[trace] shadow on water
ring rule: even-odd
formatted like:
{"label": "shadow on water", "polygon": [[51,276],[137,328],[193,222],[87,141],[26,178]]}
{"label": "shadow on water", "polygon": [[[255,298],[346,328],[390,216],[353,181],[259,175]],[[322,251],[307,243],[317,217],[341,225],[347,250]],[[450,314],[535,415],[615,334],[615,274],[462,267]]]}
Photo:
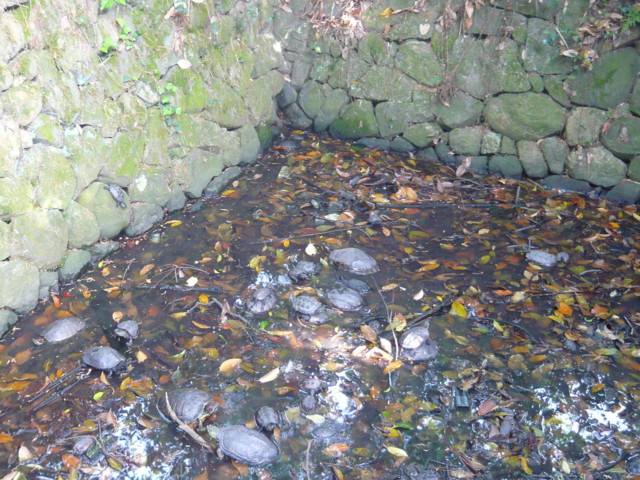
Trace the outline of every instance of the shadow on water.
{"label": "shadow on water", "polygon": [[[292,137],[274,149],[217,198],[196,202],[141,238],[121,240],[123,248],[19,323],[0,343],[0,472],[17,472],[8,478],[226,479],[239,478],[281,479],[596,478],[621,478],[639,474],[638,361],[638,211],[568,194],[552,197],[532,184],[485,178],[447,168],[307,136]],[[240,424],[256,428],[254,413],[265,404],[280,413],[279,425],[271,435],[281,452],[277,459],[264,467],[252,467],[210,454],[157,411],[163,393],[181,387],[199,388],[211,394],[211,401],[192,428],[215,447],[206,426]],[[365,305],[355,311],[328,310],[327,321],[316,324],[292,309],[296,294],[310,295],[327,304],[329,291],[357,278]],[[49,385],[80,364],[83,351],[96,344],[112,346],[130,361],[125,371],[108,374],[84,369],[52,389]],[[364,275],[352,274],[328,262],[331,250],[356,246],[375,258],[380,271]],[[31,340],[56,319],[70,315],[86,319],[87,328],[62,343],[34,345]],[[426,361],[412,361],[403,350],[407,330],[419,319],[438,348]],[[277,300],[269,313],[251,314],[248,300],[259,286],[274,290]],[[530,247],[570,256],[545,269],[524,258]],[[130,344],[112,335],[119,321],[136,320],[141,332]],[[295,281],[287,274],[302,260],[315,262],[317,271]]]}

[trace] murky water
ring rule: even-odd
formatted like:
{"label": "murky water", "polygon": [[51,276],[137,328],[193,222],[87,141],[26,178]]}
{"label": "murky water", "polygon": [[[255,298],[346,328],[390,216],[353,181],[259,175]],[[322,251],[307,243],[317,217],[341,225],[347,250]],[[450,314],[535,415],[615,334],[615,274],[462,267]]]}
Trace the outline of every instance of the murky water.
{"label": "murky water", "polygon": [[[608,467],[610,478],[626,478],[639,447],[638,380],[638,224],[636,208],[621,208],[569,195],[552,198],[523,183],[519,194],[515,182],[469,176],[458,178],[448,169],[305,136],[283,143],[218,198],[192,204],[189,212],[172,215],[165,223],[138,240],[123,239],[123,248],[21,322],[0,344],[0,471],[33,478],[206,479],[443,478],[522,478],[526,473],[581,478]],[[165,391],[191,386],[209,392],[213,398],[202,419],[191,427],[215,446],[205,426],[243,424],[255,429],[254,411],[267,404],[283,417],[272,438],[280,448],[279,458],[265,467],[251,467],[212,455],[159,414],[157,406]],[[368,283],[364,307],[356,312],[331,311],[327,322],[316,326],[291,309],[291,293],[314,295],[326,303],[327,291],[354,277]],[[125,371],[106,375],[85,370],[33,401],[35,394],[79,364],[83,351],[96,344],[112,345],[131,361]],[[439,347],[437,357],[425,362],[399,361],[399,340],[413,320],[427,312],[431,337]],[[377,259],[379,273],[357,276],[328,264],[329,252],[347,246],[361,249]],[[34,346],[32,338],[54,319],[71,315],[87,319],[88,328],[63,343]],[[252,315],[245,306],[248,298],[259,285],[274,289],[279,301],[269,314]],[[528,244],[554,253],[567,252],[571,258],[550,269],[540,269],[523,258]],[[130,346],[112,335],[118,321],[137,320],[142,333]],[[300,259],[314,262],[322,268],[307,281],[292,282],[286,274]],[[399,204],[440,203],[479,204],[471,207],[390,207],[385,201]],[[86,453],[72,452],[75,441],[85,435],[99,441]],[[310,391],[304,381],[319,378],[322,388]]]}

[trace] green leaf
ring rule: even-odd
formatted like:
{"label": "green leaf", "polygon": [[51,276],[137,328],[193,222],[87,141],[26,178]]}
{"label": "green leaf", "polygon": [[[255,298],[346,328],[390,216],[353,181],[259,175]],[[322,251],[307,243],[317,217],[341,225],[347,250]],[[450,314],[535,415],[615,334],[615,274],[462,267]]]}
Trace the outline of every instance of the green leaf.
{"label": "green leaf", "polygon": [[93,399],[94,401],[98,401],[103,397],[104,393],[105,392],[101,391],[94,394]]}
{"label": "green leaf", "polygon": [[411,430],[414,428],[413,425],[407,422],[401,422],[394,425],[393,428],[402,428]]}

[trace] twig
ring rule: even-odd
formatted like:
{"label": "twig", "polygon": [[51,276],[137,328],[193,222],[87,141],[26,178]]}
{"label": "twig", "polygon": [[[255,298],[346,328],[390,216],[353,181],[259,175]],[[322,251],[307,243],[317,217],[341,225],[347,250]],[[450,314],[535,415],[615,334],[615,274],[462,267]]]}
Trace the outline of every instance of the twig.
{"label": "twig", "polygon": [[495,318],[494,320],[500,323],[505,324],[511,326],[520,330],[528,336],[535,343],[541,343],[541,341],[533,334],[527,329],[521,325],[505,320]]}
{"label": "twig", "polygon": [[457,293],[450,295],[444,299],[437,305],[431,308],[425,312],[408,322],[407,327],[415,325],[421,321],[436,314],[445,308],[451,306],[453,300],[457,295]]}
{"label": "twig", "polygon": [[132,264],[135,260],[134,261],[133,259],[128,262],[126,267],[122,275],[121,280],[121,285],[123,284],[126,278],[126,276]]}
{"label": "twig", "polygon": [[438,208],[461,208],[465,207],[476,208],[483,208],[497,206],[501,204],[492,202],[476,203],[464,203],[458,204],[433,202],[435,203],[408,203],[404,204],[392,203],[375,203],[378,208],[398,209],[413,208],[423,209]]}
{"label": "twig", "polygon": [[188,309],[186,313],[189,314],[193,313],[199,306],[209,306],[212,304],[214,304],[224,312],[229,315],[242,322],[248,326],[252,328],[251,324],[248,319],[241,315],[224,308],[224,304],[217,299],[210,296],[210,302],[204,302],[196,301],[194,305]]}
{"label": "twig", "polygon": [[50,403],[55,400],[62,397],[66,393],[73,388],[79,383],[85,379],[81,377],[78,378],[72,383],[60,391],[53,394],[37,405],[30,411],[34,412],[42,408]]}
{"label": "twig", "polygon": [[205,441],[201,436],[185,423],[178,418],[175,412],[171,406],[168,397],[168,393],[165,393],[165,403],[167,411],[170,417],[174,422],[178,424],[179,428],[189,435],[190,437],[204,448],[210,453],[214,454],[214,451],[210,444]]}
{"label": "twig", "polygon": [[157,284],[155,285],[136,285],[135,287],[136,289],[149,290],[174,291],[181,292],[193,292],[216,293],[220,293],[221,289],[218,287],[187,287],[179,285],[161,284]]}
{"label": "twig", "polygon": [[42,390],[27,400],[27,404],[32,403],[48,393],[52,390],[56,388],[70,377],[74,375],[80,371],[84,367],[80,365],[76,367],[70,371],[48,385]]}
{"label": "twig", "polygon": [[308,441],[308,444],[306,452],[306,463],[305,468],[307,479],[307,480],[311,480],[310,471],[310,450],[313,442],[313,438]]}

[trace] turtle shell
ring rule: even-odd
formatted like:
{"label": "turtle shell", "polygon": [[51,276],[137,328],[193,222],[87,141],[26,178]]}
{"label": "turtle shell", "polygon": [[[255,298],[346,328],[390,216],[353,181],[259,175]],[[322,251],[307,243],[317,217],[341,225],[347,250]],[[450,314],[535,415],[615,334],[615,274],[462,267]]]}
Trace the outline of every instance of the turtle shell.
{"label": "turtle shell", "polygon": [[257,314],[266,313],[274,307],[277,301],[277,297],[271,289],[267,288],[258,288],[247,301],[247,307],[252,313]]}
{"label": "turtle shell", "polygon": [[349,288],[344,288],[340,289],[335,289],[327,292],[327,299],[332,306],[344,311],[355,311],[361,308],[364,302],[362,296],[356,291]]}
{"label": "turtle shell", "polygon": [[344,269],[356,274],[363,275],[375,273],[379,270],[376,260],[368,254],[358,248],[348,247],[350,248],[339,249],[332,252],[329,257],[330,262]]}
{"label": "turtle shell", "polygon": [[303,260],[298,262],[294,268],[290,270],[288,274],[292,280],[299,282],[309,280],[311,276],[317,274],[321,269],[320,265],[316,264],[312,262]]}
{"label": "turtle shell", "polygon": [[319,301],[313,297],[305,295],[299,295],[297,296],[291,295],[290,300],[295,311],[302,314],[307,315],[311,315],[315,313],[319,310],[322,305],[320,301]]}
{"label": "turtle shell", "polygon": [[55,321],[43,330],[42,334],[42,338],[48,342],[52,343],[61,342],[70,338],[83,329],[86,325],[84,320],[76,317],[67,317]]}
{"label": "turtle shell", "polygon": [[428,326],[417,326],[406,331],[401,338],[400,342],[402,347],[406,349],[413,349],[417,348],[424,343],[429,340],[430,336]]}
{"label": "turtle shell", "polygon": [[263,434],[259,432],[240,425],[223,426],[218,433],[218,443],[220,452],[238,461],[251,466],[258,466],[266,464],[272,461],[278,456],[279,452],[278,446]]}
{"label": "turtle shell", "polygon": [[267,406],[262,406],[256,411],[255,416],[256,424],[263,430],[272,431],[279,425],[280,421],[280,417],[278,413],[274,408]]}
{"label": "turtle shell", "polygon": [[83,355],[82,360],[85,365],[100,370],[113,370],[118,368],[125,359],[121,354],[111,347],[101,346],[95,346],[87,350]]}
{"label": "turtle shell", "polygon": [[114,332],[118,336],[123,338],[127,340],[132,340],[137,338],[139,331],[139,327],[137,322],[133,320],[128,320],[118,324]]}
{"label": "turtle shell", "polygon": [[185,423],[191,423],[202,415],[204,408],[211,399],[209,394],[199,389],[191,388],[175,389],[167,394],[169,402],[178,419]]}

